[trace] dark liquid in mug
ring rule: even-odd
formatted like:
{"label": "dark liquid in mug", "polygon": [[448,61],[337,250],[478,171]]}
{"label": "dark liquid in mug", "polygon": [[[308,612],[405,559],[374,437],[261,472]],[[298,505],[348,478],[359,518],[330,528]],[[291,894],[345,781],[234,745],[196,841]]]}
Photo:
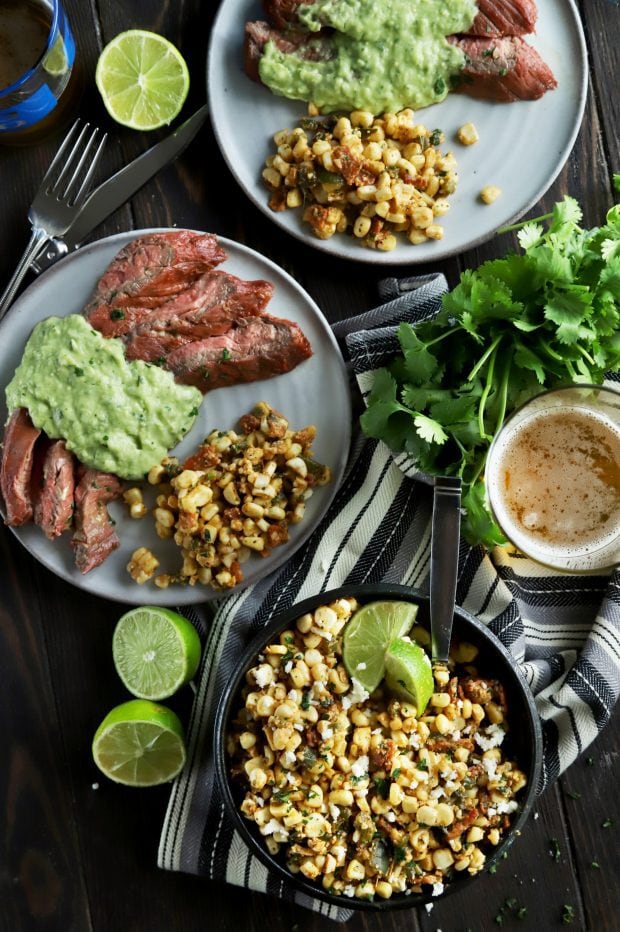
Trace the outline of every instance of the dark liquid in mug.
{"label": "dark liquid in mug", "polygon": [[51,23],[51,11],[49,7],[32,0],[0,0],[0,91],[17,81],[39,61],[47,45]]}

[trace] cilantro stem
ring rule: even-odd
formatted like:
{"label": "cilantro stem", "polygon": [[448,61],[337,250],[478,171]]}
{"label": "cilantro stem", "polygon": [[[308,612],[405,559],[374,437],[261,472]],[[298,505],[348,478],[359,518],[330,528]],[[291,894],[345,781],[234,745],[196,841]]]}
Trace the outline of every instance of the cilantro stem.
{"label": "cilantro stem", "polygon": [[[492,440],[491,436],[486,433],[484,423],[484,413],[487,399],[493,384],[494,371],[498,345],[502,338],[501,335],[492,344],[493,351],[489,358],[489,362],[485,385],[482,393],[478,410],[478,425],[481,438],[487,440]],[[468,377],[470,382],[473,378],[473,374]],[[489,356],[488,350],[485,356]]]}
{"label": "cilantro stem", "polygon": [[517,223],[501,228],[497,230],[497,234],[501,234],[520,229],[529,224],[537,223],[543,221],[553,218],[553,213],[547,213],[536,218],[532,218],[517,222]]}
{"label": "cilantro stem", "polygon": [[495,435],[503,424],[506,412],[509,378],[512,367],[512,350],[507,357],[498,394],[499,404],[499,410],[495,427]]}
{"label": "cilantro stem", "polygon": [[[466,378],[466,382],[472,382],[475,377],[490,356],[492,355],[503,338],[503,334],[499,334],[487,349]],[[481,436],[485,436],[481,430]]]}
{"label": "cilantro stem", "polygon": [[547,342],[540,338],[540,344],[542,348],[546,351],[549,356],[560,363],[564,363],[565,359],[552,349]]}
{"label": "cilantro stem", "polygon": [[447,337],[451,336],[458,330],[463,328],[458,327],[454,327],[442,333],[438,336],[431,340],[424,343],[424,345],[427,349],[437,343],[441,341]]}
{"label": "cilantro stem", "polygon": [[593,366],[595,365],[595,360],[591,356],[585,349],[584,347],[577,343],[575,346],[579,350],[589,363]]}

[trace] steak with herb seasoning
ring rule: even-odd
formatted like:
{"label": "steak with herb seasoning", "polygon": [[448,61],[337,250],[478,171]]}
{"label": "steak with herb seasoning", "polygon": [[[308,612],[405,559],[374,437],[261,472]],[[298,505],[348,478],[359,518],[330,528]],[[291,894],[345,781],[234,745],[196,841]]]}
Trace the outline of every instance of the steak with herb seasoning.
{"label": "steak with herb seasoning", "polygon": [[140,306],[156,307],[168,300],[170,296],[187,289],[189,285],[207,271],[222,263],[227,255],[213,234],[199,234],[184,230],[149,234],[137,238],[125,246],[112,261],[99,281],[95,292],[84,313],[88,320],[102,306],[109,309]]}
{"label": "steak with herb seasoning", "polygon": [[34,509],[34,521],[43,531],[49,540],[53,540],[70,527],[73,517],[76,461],[72,453],[68,451],[63,440],[57,440],[48,444],[43,456],[41,471],[33,487]]}
{"label": "steak with herb seasoning", "polygon": [[535,49],[519,37],[506,37],[494,39],[478,37],[450,37],[450,41],[459,47],[466,54],[467,62],[462,74],[464,80],[454,88],[458,91],[483,99],[505,102],[540,99],[546,91],[553,89],[558,85],[554,75]]}
{"label": "steak with herb seasoning", "polygon": [[[476,0],[479,11],[467,34],[488,36],[525,35],[534,31],[537,18],[537,10],[535,0]],[[264,0],[263,7],[268,18],[279,30],[298,24],[297,11],[302,4],[306,6],[312,4],[313,0]]]}
{"label": "steak with herb seasoning", "polygon": [[[236,318],[259,315],[273,296],[273,286],[264,280],[246,281],[222,271],[216,270],[207,272],[156,308],[127,306],[122,309],[111,310],[105,305],[98,306],[89,316],[89,323],[106,337],[123,337],[128,346],[138,345],[154,331],[168,333],[182,333],[192,338],[192,332],[199,338],[225,332]],[[131,359],[139,358],[149,361],[160,356],[161,352],[148,355],[127,352],[127,357]]]}
{"label": "steak with herb seasoning", "polygon": [[101,564],[120,543],[107,509],[107,503],[119,497],[122,488],[120,480],[116,476],[93,469],[81,467],[79,480],[75,493],[75,513],[74,517],[75,529],[71,543],[74,549],[74,558],[77,568],[84,574]]}
{"label": "steak with herb seasoning", "polygon": [[287,372],[312,355],[310,344],[298,326],[290,321],[266,315],[241,320],[224,335],[190,343],[176,349],[167,357],[166,366],[173,371],[178,382],[194,385],[204,392],[217,388],[264,379]]}
{"label": "steak with herb seasoning", "polygon": [[[552,72],[536,51],[520,37],[534,31],[537,19],[537,8],[533,0],[478,0],[479,12],[466,35],[448,36],[448,41],[460,48],[466,56],[466,63],[462,73],[463,78],[453,89],[472,96],[502,102],[539,99],[546,91],[556,88],[557,82]],[[269,22],[257,21],[246,23],[244,55],[246,73],[254,80],[260,82],[259,63],[265,43],[271,39],[282,52],[307,60],[328,60],[332,55],[331,29],[318,33],[303,31],[297,18],[297,9],[305,0],[265,0],[264,7],[275,28]]]}
{"label": "steak with herb seasoning", "polygon": [[41,433],[32,423],[26,408],[19,408],[12,412],[5,429],[3,444],[2,459],[0,465],[0,488],[4,499],[6,514],[6,524],[12,526],[20,526],[30,521],[33,514],[31,480],[33,468],[35,444]]}

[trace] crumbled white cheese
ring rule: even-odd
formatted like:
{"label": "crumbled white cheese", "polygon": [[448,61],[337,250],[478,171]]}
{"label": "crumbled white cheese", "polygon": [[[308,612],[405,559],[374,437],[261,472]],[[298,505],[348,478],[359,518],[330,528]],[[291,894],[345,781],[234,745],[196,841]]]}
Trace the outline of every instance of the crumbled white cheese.
{"label": "crumbled white cheese", "polygon": [[254,677],[256,685],[260,688],[264,688],[272,681],[273,673],[271,666],[268,663],[255,668]]}
{"label": "crumbled white cheese", "polygon": [[409,738],[409,743],[411,747],[415,749],[419,749],[421,745],[420,742],[420,736],[416,733],[412,733]]}
{"label": "crumbled white cheese", "polygon": [[304,725],[301,723],[294,723],[294,725],[293,726],[295,730],[302,732],[304,731]]}
{"label": "crumbled white cheese", "polygon": [[344,695],[341,701],[343,709],[348,709],[352,705],[361,703],[368,699],[370,694],[366,691],[360,682],[355,677],[351,677],[352,686],[348,693]]}
{"label": "crumbled white cheese", "polygon": [[292,773],[290,772],[286,772],[286,778],[288,782],[292,785],[296,785],[296,780]]}
{"label": "crumbled white cheese", "polygon": [[456,731],[452,732],[451,738],[455,741],[457,741],[461,738],[461,734],[460,730],[454,730]]}
{"label": "crumbled white cheese", "polygon": [[511,801],[500,801],[497,806],[497,812],[501,814],[514,812],[518,807],[518,803],[515,799]]}
{"label": "crumbled white cheese", "polygon": [[343,896],[351,897],[351,898],[355,896],[355,888],[352,884],[348,884],[342,891]]}
{"label": "crumbled white cheese", "polygon": [[[265,800],[260,796],[256,796],[255,800],[256,804],[260,807],[263,807],[265,804]],[[287,776],[291,776],[288,773]]]}
{"label": "crumbled white cheese", "polygon": [[495,777],[498,763],[497,760],[493,759],[483,758],[482,763],[483,768],[487,774],[489,779],[493,779]]}
{"label": "crumbled white cheese", "polygon": [[489,750],[502,744],[506,734],[505,730],[498,725],[492,724],[485,729],[483,734],[477,732],[474,736],[475,742],[484,750]]}
{"label": "crumbled white cheese", "polygon": [[351,773],[358,778],[368,774],[369,768],[369,757],[366,755],[362,755],[351,765]]}
{"label": "crumbled white cheese", "polygon": [[335,822],[339,818],[340,814],[340,808],[336,805],[332,803],[329,803],[329,808],[330,816]]}
{"label": "crumbled white cheese", "polygon": [[396,821],[396,814],[392,811],[391,810],[386,813],[385,817],[388,822],[392,823]]}
{"label": "crumbled white cheese", "polygon": [[293,668],[293,664],[292,660],[289,660],[284,666],[284,670],[285,674],[289,674]]}
{"label": "crumbled white cheese", "polygon": [[296,762],[296,757],[293,751],[284,751],[282,757],[283,764],[293,766]]}
{"label": "crumbled white cheese", "polygon": [[357,664],[356,669],[359,670],[364,670],[368,667],[367,666],[365,662],[361,662]]}
{"label": "crumbled white cheese", "polygon": [[326,740],[333,737],[334,733],[333,729],[325,722],[320,729],[320,733],[323,740]]}
{"label": "crumbled white cheese", "polygon": [[94,790],[98,790],[100,784],[97,782],[96,782],[92,784],[91,787]]}
{"label": "crumbled white cheese", "polygon": [[438,786],[431,790],[429,795],[433,798],[437,799],[441,797],[442,795],[446,795],[444,790],[442,786]]}
{"label": "crumbled white cheese", "polygon": [[537,812],[535,812],[533,816],[534,821],[539,819],[539,813]]}
{"label": "crumbled white cheese", "polygon": [[427,903],[426,905],[425,903],[425,908],[428,914],[430,914],[430,913],[434,907],[434,904],[432,903]]}
{"label": "crumbled white cheese", "polygon": [[440,882],[435,882],[432,887],[432,896],[438,896],[442,894],[444,890],[444,884]]}
{"label": "crumbled white cheese", "polygon": [[267,836],[276,833],[283,835],[288,839],[288,831],[279,821],[273,818],[260,829],[261,834]]}
{"label": "crumbled white cheese", "polygon": [[290,689],[287,695],[287,698],[294,702],[299,702],[300,698],[299,692],[295,689]]}
{"label": "crumbled white cheese", "polygon": [[377,727],[371,731],[371,734],[375,735],[378,734],[382,734],[383,730],[381,727]]}
{"label": "crumbled white cheese", "polygon": [[496,809],[490,806],[487,810],[487,815],[490,817],[494,817],[496,814]]}

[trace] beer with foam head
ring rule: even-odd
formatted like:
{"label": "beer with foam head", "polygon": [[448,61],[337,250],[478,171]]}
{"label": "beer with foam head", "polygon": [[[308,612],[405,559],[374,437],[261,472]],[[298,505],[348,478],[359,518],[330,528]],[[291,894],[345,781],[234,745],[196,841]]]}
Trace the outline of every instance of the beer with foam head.
{"label": "beer with foam head", "polygon": [[487,463],[486,478],[488,498],[495,518],[509,540],[524,554],[548,566],[571,571],[587,571],[610,567],[620,562],[620,393],[592,386],[574,386],[539,395],[509,418],[492,444]]}

